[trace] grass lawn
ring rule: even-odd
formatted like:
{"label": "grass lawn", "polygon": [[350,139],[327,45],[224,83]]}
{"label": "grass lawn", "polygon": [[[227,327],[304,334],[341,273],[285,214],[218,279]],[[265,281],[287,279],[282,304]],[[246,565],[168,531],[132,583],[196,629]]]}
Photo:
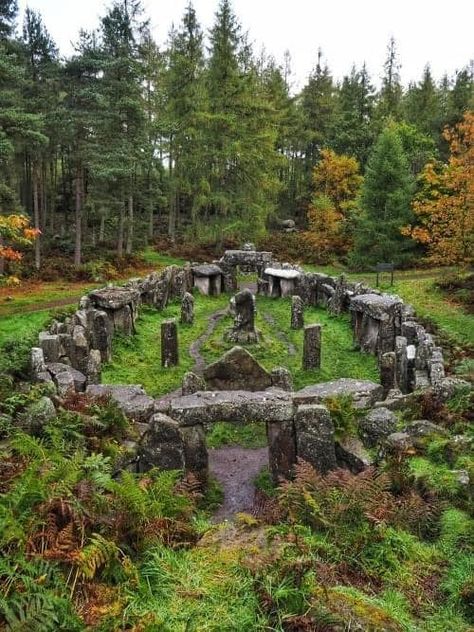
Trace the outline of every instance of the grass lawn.
{"label": "grass lawn", "polygon": [[[295,387],[299,389],[308,384],[344,377],[379,380],[375,360],[372,356],[362,354],[352,349],[352,334],[348,317],[332,318],[322,309],[310,308],[305,311],[306,323],[321,323],[323,327],[322,370],[303,371],[301,367],[303,332],[289,330],[290,310],[290,300],[277,300],[257,297],[257,328],[263,333],[260,344],[249,346],[249,350],[269,370],[277,366],[286,366],[294,376]],[[149,394],[156,397],[179,388],[184,373],[192,369],[194,362],[189,353],[189,345],[206,331],[210,316],[215,312],[227,307],[229,297],[223,296],[216,298],[197,296],[195,306],[195,323],[191,326],[179,326],[180,363],[178,367],[166,369],[161,368],[160,343],[160,325],[165,318],[179,318],[180,304],[173,304],[160,313],[150,309],[143,309],[137,327],[137,335],[130,338],[118,337],[114,344],[113,360],[103,370],[103,383],[120,383],[141,384]],[[224,352],[232,347],[233,343],[224,342],[223,334],[232,324],[232,318],[226,315],[219,322],[211,336],[202,345],[201,354],[208,363],[220,358]],[[294,355],[289,354],[288,344],[294,348]],[[269,324],[264,315],[269,315],[274,322]]]}

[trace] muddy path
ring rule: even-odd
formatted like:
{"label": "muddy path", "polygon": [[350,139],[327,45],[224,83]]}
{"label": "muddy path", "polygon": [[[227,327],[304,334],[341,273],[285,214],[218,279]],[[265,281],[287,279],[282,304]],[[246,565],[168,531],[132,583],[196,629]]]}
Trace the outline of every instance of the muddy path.
{"label": "muddy path", "polygon": [[250,513],[254,505],[255,488],[253,481],[265,465],[268,465],[268,448],[248,449],[236,446],[213,449],[209,449],[209,465],[210,473],[223,485],[224,497],[224,503],[213,516],[213,522],[218,523],[226,520],[230,520],[234,517],[235,513],[244,512]]}

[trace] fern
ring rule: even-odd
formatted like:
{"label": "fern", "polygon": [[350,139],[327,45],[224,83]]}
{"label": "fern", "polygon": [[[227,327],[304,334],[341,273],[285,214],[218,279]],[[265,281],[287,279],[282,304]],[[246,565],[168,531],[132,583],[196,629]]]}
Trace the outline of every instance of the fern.
{"label": "fern", "polygon": [[114,560],[118,559],[121,552],[115,543],[106,539],[99,534],[94,533],[89,544],[80,552],[75,561],[79,573],[83,578],[91,580],[95,577],[100,568],[105,566]]}

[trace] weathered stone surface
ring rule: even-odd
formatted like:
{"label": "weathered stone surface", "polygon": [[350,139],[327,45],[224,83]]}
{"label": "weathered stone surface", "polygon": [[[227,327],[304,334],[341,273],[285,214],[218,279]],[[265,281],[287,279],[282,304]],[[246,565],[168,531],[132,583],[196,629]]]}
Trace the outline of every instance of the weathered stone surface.
{"label": "weathered stone surface", "polygon": [[306,461],[311,465],[319,472],[323,474],[337,467],[334,437],[334,426],[329,413],[326,407],[319,405],[302,405],[297,408],[294,421],[295,427],[297,458]]}
{"label": "weathered stone surface", "polygon": [[397,418],[393,412],[385,407],[380,407],[372,410],[363,418],[359,422],[359,434],[365,446],[372,447],[378,444],[385,438],[396,430]]}
{"label": "weathered stone surface", "polygon": [[50,421],[56,417],[56,412],[55,407],[51,399],[47,396],[43,396],[38,400],[29,405],[26,410],[21,416],[21,427],[27,432],[34,434],[41,432],[42,428]]}
{"label": "weathered stone surface", "polygon": [[266,275],[278,278],[280,279],[291,280],[295,279],[300,276],[301,273],[297,270],[293,269],[266,268],[264,272]]}
{"label": "weathered stone surface", "polygon": [[70,358],[72,366],[83,373],[87,373],[89,357],[89,344],[86,335],[86,329],[82,326],[76,325],[73,330],[71,343]]}
{"label": "weathered stone surface", "polygon": [[109,361],[111,358],[113,327],[112,322],[109,318],[106,312],[94,309],[90,311],[90,334],[91,348],[100,350],[102,361],[105,362]]}
{"label": "weathered stone surface", "polygon": [[397,336],[395,340],[396,368],[396,382],[402,393],[408,393],[408,367],[407,344],[407,339],[402,336]]}
{"label": "weathered stone surface", "polygon": [[166,470],[184,470],[185,465],[184,448],[183,438],[179,427],[179,423],[163,414],[155,414],[150,420],[149,426],[146,432],[142,436],[137,450],[138,464],[138,472],[144,472],[154,467]]}
{"label": "weathered stone surface", "polygon": [[45,375],[47,371],[44,355],[43,349],[39,347],[32,347],[30,355],[30,361],[31,373],[33,381],[43,381],[40,377]]}
{"label": "weathered stone surface", "polygon": [[413,439],[408,433],[404,432],[397,432],[389,435],[386,439],[385,444],[385,448],[390,452],[403,452],[412,448],[413,448]]}
{"label": "weathered stone surface", "polygon": [[130,419],[139,422],[147,422],[153,413],[154,409],[154,400],[146,394],[142,387],[137,385],[100,385],[89,385],[86,392],[94,397],[109,396],[115,401],[122,412]]}
{"label": "weathered stone surface", "polygon": [[203,376],[209,390],[225,390],[229,391],[236,390],[262,391],[271,386],[272,382],[271,376],[246,349],[236,346],[222,356],[222,358],[208,366],[203,372]]}
{"label": "weathered stone surface", "polygon": [[58,392],[62,395],[72,387],[77,392],[85,392],[87,378],[83,373],[64,363],[47,363],[46,366],[48,371],[51,375],[58,388]]}
{"label": "weathered stone surface", "polygon": [[321,368],[321,333],[322,327],[318,324],[312,324],[304,327],[304,333],[303,352],[302,365],[304,370],[317,369]]}
{"label": "weathered stone surface", "polygon": [[113,311],[120,310],[127,306],[139,304],[140,296],[139,292],[136,288],[114,287],[106,287],[101,289],[93,291],[89,294],[89,298],[93,305],[98,308],[101,308],[107,311]]}
{"label": "weathered stone surface", "polygon": [[290,479],[292,470],[296,461],[296,441],[294,425],[292,420],[281,422],[267,422],[267,435],[269,451],[269,465],[273,480],[276,484],[282,479]]}
{"label": "weathered stone surface", "polygon": [[194,286],[197,287],[200,293],[206,295],[215,296],[219,295],[222,291],[223,272],[221,268],[214,264],[208,264],[204,265],[194,266],[192,268],[194,282]]}
{"label": "weathered stone surface", "polygon": [[47,332],[40,332],[39,337],[39,344],[43,351],[45,362],[58,362],[61,355],[60,351],[61,347],[58,335],[52,335]]}
{"label": "weathered stone surface", "polygon": [[462,379],[449,376],[450,377],[446,377],[434,386],[434,391],[439,398],[443,401],[447,401],[449,399],[455,394],[457,390],[462,389],[473,389],[472,384]]}
{"label": "weathered stone surface", "polygon": [[373,293],[356,295],[351,298],[349,308],[353,313],[354,342],[365,352],[381,355],[384,353],[393,351],[395,346],[395,337],[401,333],[401,312],[403,303],[397,296]]}
{"label": "weathered stone surface", "polygon": [[311,385],[302,389],[293,395],[293,400],[295,404],[305,404],[322,403],[327,397],[335,397],[343,395],[351,395],[355,408],[364,408],[372,406],[376,401],[382,397],[383,391],[381,385],[370,381],[358,380],[347,378],[343,378],[333,381]]}
{"label": "weathered stone surface", "polygon": [[291,296],[291,328],[296,330],[304,328],[304,306],[303,301],[300,296]]}
{"label": "weathered stone surface", "polygon": [[222,270],[218,265],[212,264],[204,264],[202,265],[193,266],[192,269],[193,275],[196,277],[207,277],[214,276],[222,274]]}
{"label": "weathered stone surface", "polygon": [[178,365],[179,361],[178,334],[177,324],[175,320],[172,319],[166,320],[161,324],[161,365],[166,368]]}
{"label": "weathered stone surface", "polygon": [[328,310],[330,314],[335,315],[339,315],[345,311],[347,304],[347,293],[348,289],[347,284],[347,280],[345,276],[341,275],[338,279],[334,288],[334,293],[328,304]]}
{"label": "weathered stone surface", "polygon": [[193,324],[194,320],[194,299],[193,295],[188,292],[186,292],[183,297],[181,304],[181,316],[180,320],[181,324]]}
{"label": "weathered stone surface", "polygon": [[420,390],[424,389],[429,388],[430,384],[428,372],[425,370],[420,370],[416,369],[414,373],[414,390]]}
{"label": "weathered stone surface", "polygon": [[234,322],[233,326],[225,335],[226,340],[242,344],[256,343],[258,339],[258,335],[255,326],[255,314],[256,310],[255,303],[255,297],[249,289],[245,289],[233,296],[230,302],[230,310],[234,317]]}
{"label": "weathered stone surface", "polygon": [[283,367],[275,367],[271,372],[271,381],[272,387],[281,389],[288,392],[293,392],[293,378],[289,370]]}
{"label": "weathered stone surface", "polygon": [[395,310],[401,309],[403,302],[399,297],[393,295],[370,293],[368,294],[356,295],[351,300],[350,309],[357,311],[364,311],[377,320],[386,320],[388,314],[392,313]]}
{"label": "weathered stone surface", "polygon": [[239,424],[257,421],[269,421],[278,422],[291,420],[293,415],[293,405],[290,395],[281,391],[252,392],[244,391],[222,391],[210,392],[206,391],[197,393],[172,400],[169,409],[169,415],[173,418],[179,420],[182,425],[206,424],[221,421],[226,421]]}
{"label": "weathered stone surface", "polygon": [[435,358],[430,360],[428,365],[429,369],[430,383],[435,387],[442,382],[445,377],[444,363]]}
{"label": "weathered stone surface", "polygon": [[413,437],[422,437],[427,436],[432,434],[436,434],[445,436],[449,436],[449,432],[443,427],[433,423],[428,420],[415,420],[407,425],[404,429],[406,433]]}
{"label": "weathered stone surface", "polygon": [[397,381],[396,377],[397,373],[397,365],[395,352],[387,352],[382,355],[380,359],[380,381],[386,395],[391,390],[397,388]]}
{"label": "weathered stone surface", "polygon": [[335,443],[335,448],[337,463],[338,467],[343,467],[348,469],[353,473],[358,473],[362,471],[373,464],[373,459],[365,449],[363,444],[358,438],[352,437],[347,437]]}
{"label": "weathered stone surface", "polygon": [[184,396],[193,394],[199,391],[205,391],[207,387],[205,380],[201,377],[192,372],[187,372],[184,376],[182,382],[182,395]]}
{"label": "weathered stone surface", "polygon": [[89,384],[99,384],[101,379],[101,373],[102,363],[101,354],[99,350],[95,349],[91,349],[89,353],[86,370],[87,379]]}
{"label": "weathered stone surface", "polygon": [[183,439],[185,468],[187,472],[191,472],[205,486],[208,480],[208,454],[206,445],[206,441],[204,429],[201,423],[190,427],[181,427],[180,431]]}

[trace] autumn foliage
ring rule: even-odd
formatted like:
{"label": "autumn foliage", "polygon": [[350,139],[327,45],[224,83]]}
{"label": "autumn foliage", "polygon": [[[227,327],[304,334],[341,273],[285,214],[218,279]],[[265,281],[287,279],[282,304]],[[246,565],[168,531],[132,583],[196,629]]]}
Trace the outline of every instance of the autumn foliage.
{"label": "autumn foliage", "polygon": [[359,164],[355,158],[345,155],[338,155],[332,150],[326,149],[321,152],[321,160],[314,169],[312,181],[314,193],[307,214],[309,230],[305,233],[304,238],[315,250],[321,263],[335,256],[345,256],[351,247],[350,228],[351,220],[355,207],[355,202],[363,179],[359,172]]}
{"label": "autumn foliage", "polygon": [[419,177],[420,189],[413,203],[413,208],[418,220],[418,225],[405,227],[402,232],[427,247],[429,261],[435,264],[466,264],[474,262],[474,111],[466,112],[462,121],[452,129],[446,129],[444,135],[450,146],[450,156],[448,164],[428,163]]}
{"label": "autumn foliage", "polygon": [[22,253],[16,249],[19,246],[28,246],[32,244],[41,231],[30,227],[30,222],[28,218],[22,215],[14,215],[0,216],[0,258],[9,261],[19,261],[22,257]]}

